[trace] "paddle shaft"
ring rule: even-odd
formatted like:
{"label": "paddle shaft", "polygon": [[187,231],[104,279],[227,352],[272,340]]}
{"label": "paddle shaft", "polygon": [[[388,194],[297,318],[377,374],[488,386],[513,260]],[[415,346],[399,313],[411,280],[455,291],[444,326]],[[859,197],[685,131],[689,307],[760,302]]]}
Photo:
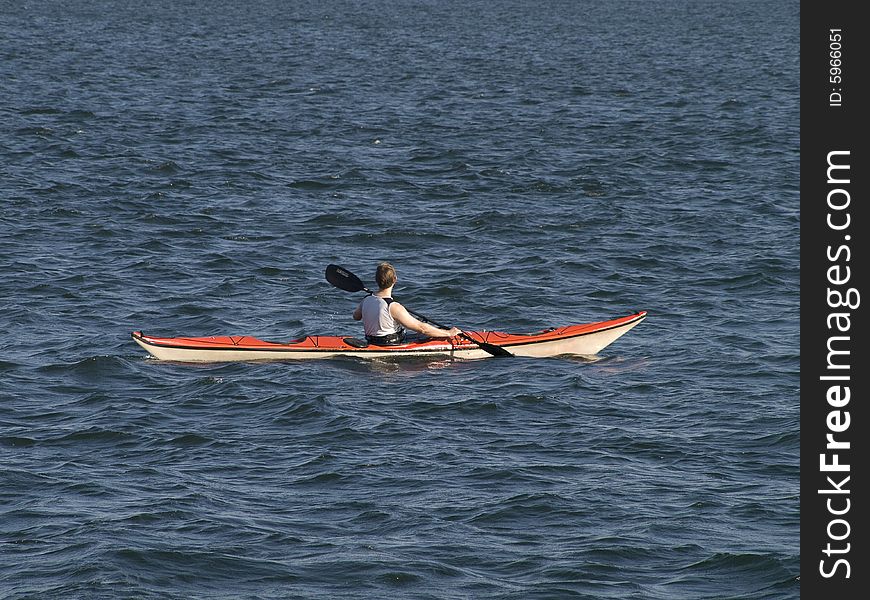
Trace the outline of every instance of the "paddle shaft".
{"label": "paddle shaft", "polygon": [[423,315],[411,310],[406,308],[409,314],[413,316],[422,321],[427,322],[432,325],[441,329],[447,330],[451,327],[442,325]]}

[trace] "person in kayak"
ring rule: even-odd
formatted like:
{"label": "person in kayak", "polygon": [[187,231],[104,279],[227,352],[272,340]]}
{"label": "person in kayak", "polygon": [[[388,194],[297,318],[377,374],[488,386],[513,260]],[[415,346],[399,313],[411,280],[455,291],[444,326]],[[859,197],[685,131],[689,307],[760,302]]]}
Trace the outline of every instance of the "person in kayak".
{"label": "person in kayak", "polygon": [[380,290],[363,299],[352,315],[355,321],[362,320],[366,339],[371,343],[377,345],[394,345],[402,343],[404,339],[404,327],[432,338],[448,338],[458,336],[461,332],[459,328],[442,329],[416,319],[399,303],[392,299],[392,291],[397,279],[396,271],[390,263],[384,262],[377,266],[375,278]]}

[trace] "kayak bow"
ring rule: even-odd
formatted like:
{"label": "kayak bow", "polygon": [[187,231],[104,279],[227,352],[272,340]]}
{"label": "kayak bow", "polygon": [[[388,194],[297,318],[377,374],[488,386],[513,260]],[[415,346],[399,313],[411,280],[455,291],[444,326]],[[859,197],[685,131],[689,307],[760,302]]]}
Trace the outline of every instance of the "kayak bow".
{"label": "kayak bow", "polygon": [[468,338],[438,339],[426,339],[393,346],[366,345],[356,338],[336,336],[308,336],[288,342],[272,342],[246,336],[178,337],[171,338],[151,336],[138,331],[132,333],[133,340],[157,359],[182,362],[216,362],[326,358],[341,356],[355,356],[365,358],[376,358],[405,356],[446,357],[472,359],[485,358],[492,355],[481,349],[473,340],[505,348],[516,356],[547,357],[562,355],[594,355],[636,326],[647,316],[646,310],[634,314],[606,321],[553,328],[529,334],[515,334],[493,331],[467,331]]}

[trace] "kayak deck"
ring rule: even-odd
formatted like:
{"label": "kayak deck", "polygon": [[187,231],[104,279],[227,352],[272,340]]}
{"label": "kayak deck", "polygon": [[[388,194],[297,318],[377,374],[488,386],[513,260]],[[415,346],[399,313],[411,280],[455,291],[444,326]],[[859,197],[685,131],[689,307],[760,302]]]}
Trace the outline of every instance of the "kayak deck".
{"label": "kayak deck", "polygon": [[[308,336],[287,342],[271,342],[248,336],[162,337],[147,335],[140,331],[134,331],[132,339],[157,359],[182,362],[215,362],[325,358],[337,356],[354,356],[368,358],[407,356],[422,356],[468,358],[484,358],[492,356],[473,342],[463,338],[441,339],[425,339],[392,346],[362,345],[358,339],[346,336]],[[567,354],[594,355],[637,325],[646,317],[646,310],[631,315],[605,321],[554,328],[527,334],[514,334],[495,331],[466,331],[467,335],[476,340],[504,348],[516,356],[545,357]]]}

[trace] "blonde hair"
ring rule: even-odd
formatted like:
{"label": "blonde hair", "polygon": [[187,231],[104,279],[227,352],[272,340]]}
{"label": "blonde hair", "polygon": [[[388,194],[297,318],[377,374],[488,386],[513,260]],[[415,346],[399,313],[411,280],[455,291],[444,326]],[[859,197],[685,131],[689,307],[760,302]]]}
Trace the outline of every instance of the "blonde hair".
{"label": "blonde hair", "polygon": [[386,289],[392,286],[396,283],[397,279],[395,268],[389,262],[382,262],[377,267],[375,277],[377,284],[381,290]]}

